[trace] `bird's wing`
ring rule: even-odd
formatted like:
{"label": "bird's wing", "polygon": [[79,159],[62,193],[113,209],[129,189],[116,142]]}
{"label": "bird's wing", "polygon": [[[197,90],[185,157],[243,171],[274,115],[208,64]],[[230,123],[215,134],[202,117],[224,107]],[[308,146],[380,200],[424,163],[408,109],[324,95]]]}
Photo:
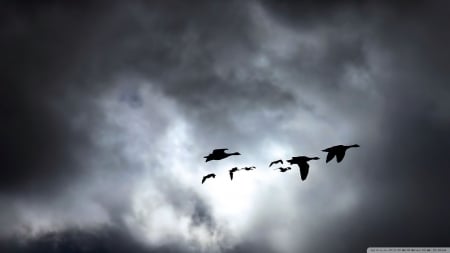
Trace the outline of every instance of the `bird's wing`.
{"label": "bird's wing", "polygon": [[204,183],[207,177],[205,175],[202,180],[202,185]]}
{"label": "bird's wing", "polygon": [[345,155],[345,150],[341,150],[337,152],[336,153],[336,158],[337,162],[341,162],[343,159]]}
{"label": "bird's wing", "polygon": [[335,152],[329,151],[326,158],[326,163],[327,163],[333,159],[335,155]]}
{"label": "bird's wing", "polygon": [[230,176],[231,181],[233,178],[233,172],[231,171],[229,172]]}
{"label": "bird's wing", "polygon": [[275,160],[277,161],[272,161],[269,166],[269,167],[273,165],[274,164],[282,163],[283,165],[283,161],[281,160]]}
{"label": "bird's wing", "polygon": [[308,174],[309,170],[309,164],[305,162],[306,163],[299,163],[298,165],[300,169],[300,175],[302,180],[305,180]]}

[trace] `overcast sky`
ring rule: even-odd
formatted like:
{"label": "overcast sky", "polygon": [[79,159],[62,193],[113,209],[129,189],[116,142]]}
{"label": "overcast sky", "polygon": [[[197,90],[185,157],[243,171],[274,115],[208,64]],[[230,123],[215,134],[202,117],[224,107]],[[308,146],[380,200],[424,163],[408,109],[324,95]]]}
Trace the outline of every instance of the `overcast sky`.
{"label": "overcast sky", "polygon": [[[450,33],[450,5],[448,1],[420,1],[394,4],[381,1],[300,2],[299,1],[123,1],[61,2],[5,1],[0,4],[0,226],[0,252],[96,252],[231,252],[364,252],[368,246],[450,246],[450,212],[450,161],[448,157],[450,148]],[[306,181],[301,181],[297,167],[283,174],[268,167],[271,161],[299,155],[320,156],[320,160],[310,162],[310,172]],[[343,162],[326,164],[323,149],[338,144],[358,144],[362,147],[349,150]],[[216,148],[228,148],[243,155],[206,163],[203,157]],[[257,166],[257,170],[237,172],[233,181],[229,181],[228,170],[234,167]],[[201,184],[201,178],[209,172],[218,176]]]}

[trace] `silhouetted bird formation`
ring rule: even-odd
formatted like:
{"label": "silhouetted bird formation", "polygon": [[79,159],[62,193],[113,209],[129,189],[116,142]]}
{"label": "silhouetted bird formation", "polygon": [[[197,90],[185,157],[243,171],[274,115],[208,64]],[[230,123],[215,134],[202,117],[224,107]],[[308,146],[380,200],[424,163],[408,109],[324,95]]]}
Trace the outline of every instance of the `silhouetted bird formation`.
{"label": "silhouetted bird formation", "polygon": [[230,153],[225,153],[225,150],[229,150],[225,148],[226,149],[214,149],[212,153],[206,156],[203,157],[207,159],[206,160],[205,162],[207,162],[211,160],[221,160],[233,155],[242,155],[238,152]]}
{"label": "silhouetted bird formation", "polygon": [[[319,157],[296,156],[286,161],[291,165],[297,165],[299,168],[300,176],[302,181],[306,180],[309,172],[309,166],[308,162],[312,160],[319,160]],[[330,162],[335,156],[338,163],[342,161],[345,155],[346,150],[350,148],[357,147],[361,147],[357,144],[347,146],[345,145],[339,145],[327,148],[321,151],[328,153],[326,159],[326,163]],[[209,155],[205,156],[206,162],[213,160],[221,160],[234,155],[242,155],[238,152],[230,153],[225,153],[225,151],[229,149],[223,148],[225,149],[214,149]],[[233,174],[240,170],[244,170],[248,171],[256,169],[255,165],[250,167],[244,167],[240,169],[236,167],[229,170],[230,179],[233,180]],[[203,177],[202,184],[209,178],[215,178],[216,174],[212,173]],[[291,167],[280,167],[275,169],[283,173],[291,169]],[[283,164],[283,160],[278,160],[270,162],[269,167],[275,164],[279,163]]]}
{"label": "silhouetted bird formation", "polygon": [[326,163],[330,162],[335,156],[338,163],[342,161],[345,155],[346,150],[350,148],[357,147],[361,147],[357,144],[353,144],[355,145],[344,146],[346,145],[339,145],[335,146],[322,150],[324,152],[328,152],[326,159]]}
{"label": "silhouetted bird formation", "polygon": [[283,161],[281,160],[275,160],[277,161],[272,161],[269,166],[270,167],[275,164],[281,163],[282,165],[283,163]]}
{"label": "silhouetted bird formation", "polygon": [[212,174],[209,174],[203,177],[202,181],[202,185],[206,180],[206,179],[211,178],[215,178],[216,175],[214,173],[210,173]]}
{"label": "silhouetted bird formation", "polygon": [[230,179],[233,180],[233,173],[238,171],[240,170],[236,167],[235,167],[230,170],[229,171]]}
{"label": "silhouetted bird formation", "polygon": [[280,172],[286,172],[287,170],[291,170],[291,167],[280,167],[273,170],[280,170]]}

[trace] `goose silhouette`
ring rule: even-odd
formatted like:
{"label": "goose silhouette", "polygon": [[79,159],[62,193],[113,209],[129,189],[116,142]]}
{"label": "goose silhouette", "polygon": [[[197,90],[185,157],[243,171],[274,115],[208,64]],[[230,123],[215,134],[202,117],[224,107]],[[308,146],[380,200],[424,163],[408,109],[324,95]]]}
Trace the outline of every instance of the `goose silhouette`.
{"label": "goose silhouette", "polygon": [[317,160],[320,158],[316,157],[312,157],[300,156],[296,156],[298,157],[293,157],[289,160],[286,161],[289,162],[290,165],[295,164],[299,166],[300,174],[302,181],[304,181],[307,177],[309,170],[309,166],[308,161],[313,160]]}
{"label": "goose silhouette", "polygon": [[272,161],[269,166],[270,167],[275,164],[281,163],[282,165],[283,163],[283,161],[281,160],[275,160],[277,161]]}
{"label": "goose silhouette", "polygon": [[214,173],[210,173],[212,174],[209,174],[203,177],[202,181],[202,185],[206,180],[206,179],[211,178],[215,178],[216,175]]}
{"label": "goose silhouette", "polygon": [[254,166],[250,166],[252,167],[244,167],[240,170],[246,170],[247,171],[256,169],[256,167]]}
{"label": "goose silhouette", "polygon": [[327,152],[326,163],[327,163],[333,159],[335,156],[338,163],[342,161],[345,155],[346,150],[350,148],[357,147],[361,147],[357,144],[353,144],[355,145],[344,146],[346,145],[339,145],[327,148],[327,149],[322,150],[323,152]]}
{"label": "goose silhouette", "polygon": [[280,167],[273,170],[279,170],[279,171],[284,173],[285,172],[288,170],[291,170],[291,167]]}
{"label": "goose silhouette", "polygon": [[225,150],[229,150],[225,148],[226,149],[214,149],[213,152],[206,156],[203,157],[207,159],[206,160],[205,162],[207,162],[211,160],[221,160],[233,155],[242,155],[238,152],[230,153],[225,153]]}
{"label": "goose silhouette", "polygon": [[240,170],[236,167],[235,167],[230,170],[229,171],[230,179],[233,180],[233,173]]}

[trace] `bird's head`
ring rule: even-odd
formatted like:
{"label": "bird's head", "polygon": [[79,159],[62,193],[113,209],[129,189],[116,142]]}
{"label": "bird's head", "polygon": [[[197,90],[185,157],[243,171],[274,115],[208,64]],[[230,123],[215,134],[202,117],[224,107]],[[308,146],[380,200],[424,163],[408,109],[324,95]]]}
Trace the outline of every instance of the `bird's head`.
{"label": "bird's head", "polygon": [[354,144],[349,147],[360,147],[360,145],[356,144]]}
{"label": "bird's head", "polygon": [[310,158],[310,160],[319,160],[321,158],[317,157],[314,157]]}

